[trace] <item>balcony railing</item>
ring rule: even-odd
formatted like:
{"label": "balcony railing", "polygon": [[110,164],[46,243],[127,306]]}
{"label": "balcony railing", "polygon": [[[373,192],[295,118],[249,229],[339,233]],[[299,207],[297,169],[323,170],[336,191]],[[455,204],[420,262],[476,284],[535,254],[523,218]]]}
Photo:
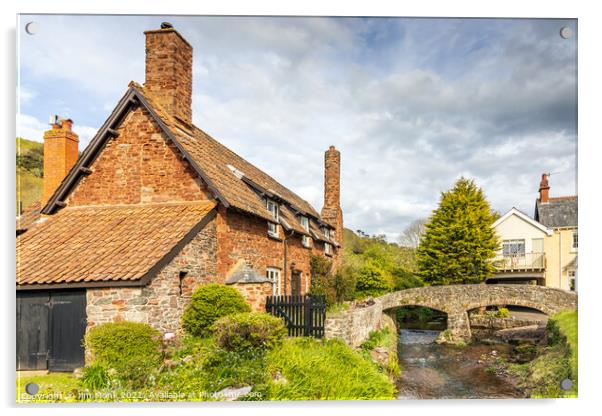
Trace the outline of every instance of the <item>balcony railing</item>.
{"label": "balcony railing", "polygon": [[493,266],[499,271],[505,272],[518,271],[544,271],[546,266],[544,253],[524,253],[523,254],[499,255],[493,259]]}

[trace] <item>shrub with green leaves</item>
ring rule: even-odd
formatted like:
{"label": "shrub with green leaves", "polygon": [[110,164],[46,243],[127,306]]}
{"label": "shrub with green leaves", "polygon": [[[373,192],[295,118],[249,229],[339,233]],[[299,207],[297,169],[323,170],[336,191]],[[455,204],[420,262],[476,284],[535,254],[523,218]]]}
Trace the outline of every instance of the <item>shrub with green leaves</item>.
{"label": "shrub with green leaves", "polygon": [[368,261],[361,268],[357,276],[356,289],[356,297],[359,299],[371,296],[375,297],[380,296],[388,292],[393,290],[392,276],[389,272],[378,265],[376,261]]}
{"label": "shrub with green leaves", "polygon": [[198,287],[194,292],[189,303],[184,312],[182,319],[182,324],[185,331],[191,335],[200,336],[206,336],[210,334],[210,327],[221,317],[237,313],[249,312],[250,308],[240,293],[235,289],[231,287],[219,284],[209,284]]}
{"label": "shrub with green leaves", "polygon": [[269,349],[281,344],[282,340],[286,337],[287,331],[281,319],[265,313],[250,312],[230,315],[220,318],[212,327],[218,345],[229,351],[238,351],[254,349]]}
{"label": "shrub with green leaves", "polygon": [[162,361],[161,344],[161,334],[155,329],[144,323],[123,321],[119,322],[102,324],[94,327],[86,334],[85,339],[86,348],[91,352],[94,362],[116,370],[120,379],[143,382],[145,377],[153,370],[159,367]]}
{"label": "shrub with green leaves", "polygon": [[91,365],[84,368],[80,382],[82,386],[88,389],[93,390],[97,390],[105,388],[109,386],[111,379],[107,370],[104,366],[98,363],[95,363]]}

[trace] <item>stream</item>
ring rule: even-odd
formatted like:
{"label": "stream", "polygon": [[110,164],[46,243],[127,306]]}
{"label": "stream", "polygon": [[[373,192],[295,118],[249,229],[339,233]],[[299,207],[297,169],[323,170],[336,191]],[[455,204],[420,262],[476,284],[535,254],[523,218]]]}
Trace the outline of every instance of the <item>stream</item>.
{"label": "stream", "polygon": [[526,395],[509,381],[486,370],[497,357],[508,357],[512,352],[512,346],[505,344],[487,345],[480,343],[475,343],[460,347],[436,344],[435,341],[441,330],[425,329],[401,329],[398,348],[399,362],[402,369],[402,374],[398,383],[399,392],[398,399],[426,399],[493,398],[522,398]]}

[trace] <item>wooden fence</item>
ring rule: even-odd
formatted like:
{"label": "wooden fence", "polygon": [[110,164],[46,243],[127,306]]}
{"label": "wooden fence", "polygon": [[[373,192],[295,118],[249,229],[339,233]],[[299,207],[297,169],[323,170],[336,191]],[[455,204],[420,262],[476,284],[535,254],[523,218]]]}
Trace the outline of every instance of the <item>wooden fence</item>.
{"label": "wooden fence", "polygon": [[324,337],[324,326],[326,314],[326,302],[324,296],[312,296],[306,295],[302,296],[284,295],[280,296],[268,296],[266,300],[266,311],[275,316],[283,318],[284,322],[288,329],[288,336],[312,336],[318,338]]}

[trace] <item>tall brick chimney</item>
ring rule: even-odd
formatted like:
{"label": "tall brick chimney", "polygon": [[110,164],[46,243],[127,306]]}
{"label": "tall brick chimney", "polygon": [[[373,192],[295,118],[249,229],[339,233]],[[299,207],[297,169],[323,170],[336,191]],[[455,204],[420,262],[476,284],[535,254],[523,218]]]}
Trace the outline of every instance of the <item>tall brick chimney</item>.
{"label": "tall brick chimney", "polygon": [[167,22],[161,24],[161,29],[145,31],[146,41],[146,77],[144,86],[156,99],[161,106],[172,115],[188,124],[192,124],[192,46]]}
{"label": "tall brick chimney", "polygon": [[43,184],[42,207],[46,204],[78,159],[78,135],[72,131],[73,121],[70,119],[61,119],[57,116],[54,116],[51,129],[44,133],[44,173]]}
{"label": "tall brick chimney", "polygon": [[541,203],[548,203],[549,201],[549,191],[550,187],[548,183],[548,180],[549,174],[544,173],[542,176],[539,188],[540,200]]}
{"label": "tall brick chimney", "polygon": [[325,153],[324,199],[324,205],[320,214],[324,219],[335,227],[335,238],[338,243],[342,245],[343,241],[343,216],[340,204],[340,153],[333,145]]}

